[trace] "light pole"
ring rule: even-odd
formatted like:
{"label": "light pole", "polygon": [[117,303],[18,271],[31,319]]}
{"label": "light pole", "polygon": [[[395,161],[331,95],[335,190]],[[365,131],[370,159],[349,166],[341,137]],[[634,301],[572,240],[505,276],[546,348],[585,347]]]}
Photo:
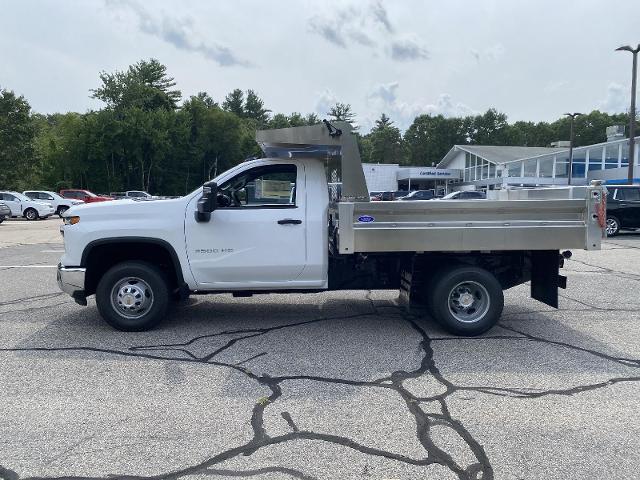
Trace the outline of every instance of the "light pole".
{"label": "light pole", "polygon": [[629,46],[623,46],[616,49],[616,51],[630,51],[633,55],[632,73],[631,92],[630,123],[629,124],[629,153],[628,176],[628,183],[633,184],[633,175],[635,155],[635,136],[636,114],[635,106],[636,96],[637,59],[637,55],[640,50],[640,44],[638,44],[637,48],[633,49]]}
{"label": "light pole", "polygon": [[576,112],[574,113],[565,113],[564,115],[570,117],[570,138],[569,161],[568,184],[571,185],[572,181],[573,152],[574,134],[574,121],[576,117],[583,114]]}

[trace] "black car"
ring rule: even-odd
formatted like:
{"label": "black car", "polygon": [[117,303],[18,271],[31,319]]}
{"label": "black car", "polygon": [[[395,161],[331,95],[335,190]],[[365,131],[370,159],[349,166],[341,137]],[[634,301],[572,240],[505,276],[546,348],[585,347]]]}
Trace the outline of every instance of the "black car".
{"label": "black car", "polygon": [[621,186],[607,186],[607,212],[606,231],[608,236],[614,236],[618,234],[620,230],[640,228],[640,186]]}
{"label": "black car", "polygon": [[448,194],[441,199],[446,200],[459,200],[480,199],[486,199],[486,195],[485,192],[479,191],[457,191]]}
{"label": "black car", "polygon": [[416,190],[401,198],[401,200],[407,201],[416,200],[430,200],[436,197],[433,190]]}

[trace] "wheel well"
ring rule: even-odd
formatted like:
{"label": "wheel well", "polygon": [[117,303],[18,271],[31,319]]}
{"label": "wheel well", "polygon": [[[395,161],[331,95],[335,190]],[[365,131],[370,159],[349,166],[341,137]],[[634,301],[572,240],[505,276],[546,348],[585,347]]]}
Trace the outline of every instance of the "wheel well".
{"label": "wheel well", "polygon": [[153,241],[126,241],[112,241],[88,246],[83,255],[82,265],[86,268],[85,287],[86,296],[94,294],[98,283],[107,270],[119,263],[131,260],[147,262],[159,268],[166,274],[171,291],[183,283],[182,272],[175,252],[170,246]]}

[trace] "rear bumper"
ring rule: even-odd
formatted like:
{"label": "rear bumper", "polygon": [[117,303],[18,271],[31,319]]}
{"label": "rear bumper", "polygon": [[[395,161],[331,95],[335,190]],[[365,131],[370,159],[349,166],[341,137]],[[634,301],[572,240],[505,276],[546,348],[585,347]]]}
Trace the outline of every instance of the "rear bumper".
{"label": "rear bumper", "polygon": [[60,289],[71,296],[78,303],[82,305],[86,305],[85,284],[85,280],[86,268],[78,267],[65,267],[58,263],[57,272],[57,282]]}

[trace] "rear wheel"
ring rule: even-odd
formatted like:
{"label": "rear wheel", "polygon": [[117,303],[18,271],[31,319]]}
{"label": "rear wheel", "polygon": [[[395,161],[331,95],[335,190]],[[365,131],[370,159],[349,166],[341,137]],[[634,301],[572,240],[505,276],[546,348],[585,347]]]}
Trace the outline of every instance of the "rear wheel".
{"label": "rear wheel", "polygon": [[33,208],[28,208],[23,212],[24,217],[28,220],[37,220],[39,217],[38,211]]}
{"label": "rear wheel", "polygon": [[497,322],[502,312],[504,301],[502,287],[493,274],[481,268],[469,266],[460,266],[441,271],[441,277],[435,280],[429,296],[430,311],[436,320],[448,331],[457,335],[468,336],[478,335],[492,328]]}
{"label": "rear wheel", "polygon": [[105,273],[98,284],[96,291],[96,301],[99,312],[106,322],[116,329],[124,331],[143,331],[151,329],[158,325],[165,316],[168,308],[170,293],[166,278],[162,272],[153,265],[142,262],[124,262],[113,267]]}
{"label": "rear wheel", "polygon": [[69,208],[68,206],[59,206],[57,212],[56,212],[59,217],[62,218],[64,214]]}
{"label": "rear wheel", "polygon": [[620,224],[619,220],[615,217],[611,216],[608,216],[606,222],[606,233],[608,237],[612,237],[617,235],[619,233],[620,229]]}

